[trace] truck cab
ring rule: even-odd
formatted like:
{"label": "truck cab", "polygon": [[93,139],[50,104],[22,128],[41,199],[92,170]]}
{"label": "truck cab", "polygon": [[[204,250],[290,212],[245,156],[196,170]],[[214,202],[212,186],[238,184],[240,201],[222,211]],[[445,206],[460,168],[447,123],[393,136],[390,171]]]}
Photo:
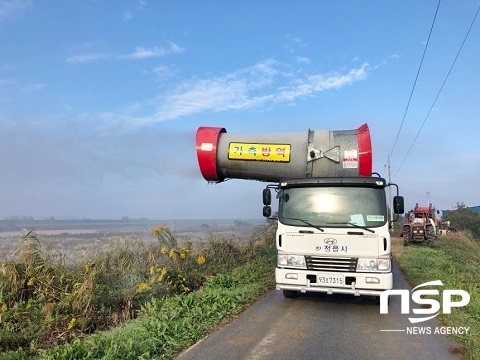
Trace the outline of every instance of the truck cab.
{"label": "truck cab", "polygon": [[[276,234],[276,245],[278,252],[277,266],[275,271],[276,287],[286,298],[295,298],[299,293],[320,292],[331,294],[342,294],[378,296],[385,290],[391,289],[393,285],[391,247],[389,228],[392,219],[389,220],[385,189],[396,184],[389,184],[380,176],[366,177],[322,177],[282,179],[277,185],[269,185],[264,191],[264,216],[271,217],[271,200],[270,189],[275,189],[278,202],[278,226]],[[403,198],[399,196],[397,186],[397,194],[394,198],[394,211],[397,215],[403,212]]]}

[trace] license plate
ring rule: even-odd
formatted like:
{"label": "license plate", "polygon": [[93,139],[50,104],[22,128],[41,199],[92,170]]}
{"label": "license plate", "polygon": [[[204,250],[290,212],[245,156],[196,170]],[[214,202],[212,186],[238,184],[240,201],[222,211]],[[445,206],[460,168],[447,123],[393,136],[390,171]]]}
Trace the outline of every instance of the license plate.
{"label": "license plate", "polygon": [[318,280],[317,284],[320,285],[326,285],[343,286],[344,284],[344,276],[342,275],[331,275],[327,276],[318,276]]}

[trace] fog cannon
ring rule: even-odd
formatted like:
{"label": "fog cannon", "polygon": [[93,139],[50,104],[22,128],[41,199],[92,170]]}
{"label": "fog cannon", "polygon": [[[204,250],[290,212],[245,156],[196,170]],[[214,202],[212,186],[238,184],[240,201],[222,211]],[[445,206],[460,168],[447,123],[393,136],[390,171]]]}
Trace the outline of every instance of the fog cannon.
{"label": "fog cannon", "polygon": [[310,130],[302,132],[275,133],[261,134],[229,134],[225,128],[213,127],[199,127],[196,136],[196,148],[198,161],[201,173],[207,182],[220,182],[231,178],[256,180],[270,182],[277,182],[284,178],[291,178],[337,176],[369,176],[372,171],[372,150],[370,132],[367,124],[363,124],[358,129],[333,131],[327,130]]}

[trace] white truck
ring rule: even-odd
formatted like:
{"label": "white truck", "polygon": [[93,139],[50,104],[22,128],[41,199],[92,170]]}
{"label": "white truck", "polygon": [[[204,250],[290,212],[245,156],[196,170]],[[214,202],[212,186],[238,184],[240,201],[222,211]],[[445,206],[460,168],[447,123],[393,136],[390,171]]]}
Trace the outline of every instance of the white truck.
{"label": "white truck", "polygon": [[224,128],[212,127],[201,127],[197,130],[196,141],[197,157],[201,173],[208,182],[221,182],[228,178],[251,179],[274,183],[267,185],[263,192],[263,215],[272,219],[272,200],[271,189],[275,189],[278,200],[278,225],[276,237],[278,260],[275,273],[278,290],[282,290],[285,297],[294,298],[300,293],[313,292],[323,292],[329,294],[344,294],[376,296],[393,287],[391,249],[389,227],[394,219],[390,219],[385,189],[391,186],[396,187],[396,195],[393,199],[393,210],[396,220],[404,211],[404,200],[398,193],[398,186],[388,183],[377,174],[372,174],[372,150],[370,132],[366,123],[357,129],[336,131],[320,130],[291,133],[249,134],[228,134]]}
{"label": "white truck", "polygon": [[[271,188],[276,189],[278,201],[278,226],[276,236],[278,259],[275,274],[277,290],[282,290],[285,297],[294,299],[299,293],[314,292],[321,292],[329,294],[342,294],[378,296],[385,290],[391,289],[393,285],[391,248],[388,213],[385,188],[394,184],[388,184],[384,179],[374,175],[369,177],[332,177],[283,179],[276,185],[269,185],[263,194],[265,216],[270,217]],[[403,213],[403,198],[394,196],[394,210],[396,214]]]}

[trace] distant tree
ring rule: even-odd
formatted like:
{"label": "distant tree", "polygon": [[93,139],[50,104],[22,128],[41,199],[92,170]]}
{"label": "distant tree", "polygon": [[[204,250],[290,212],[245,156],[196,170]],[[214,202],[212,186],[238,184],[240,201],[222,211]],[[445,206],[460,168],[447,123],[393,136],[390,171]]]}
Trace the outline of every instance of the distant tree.
{"label": "distant tree", "polygon": [[448,212],[445,219],[446,221],[450,221],[450,225],[451,227],[461,231],[466,231],[472,234],[476,239],[480,240],[480,213],[476,212],[467,206],[463,203],[458,203],[456,209]]}
{"label": "distant tree", "polygon": [[234,223],[234,225],[239,226],[248,226],[249,224],[248,222],[241,220],[235,220]]}

